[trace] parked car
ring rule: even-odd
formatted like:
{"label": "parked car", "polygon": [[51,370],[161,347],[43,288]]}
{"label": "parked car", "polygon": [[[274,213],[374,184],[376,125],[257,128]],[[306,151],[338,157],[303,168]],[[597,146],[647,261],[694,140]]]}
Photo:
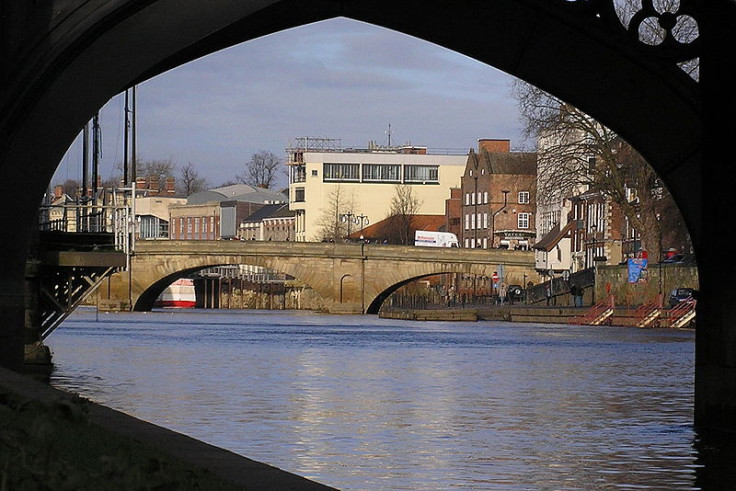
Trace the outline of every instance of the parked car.
{"label": "parked car", "polygon": [[672,290],[669,297],[669,304],[670,308],[674,307],[680,303],[680,302],[693,300],[697,298],[697,290],[692,288],[680,287]]}
{"label": "parked car", "polygon": [[524,289],[519,285],[510,285],[507,290],[507,295],[510,302],[513,302],[517,300],[522,300],[524,295]]}
{"label": "parked car", "polygon": [[687,264],[696,264],[695,256],[691,254],[676,254],[668,258],[663,261],[664,263]]}

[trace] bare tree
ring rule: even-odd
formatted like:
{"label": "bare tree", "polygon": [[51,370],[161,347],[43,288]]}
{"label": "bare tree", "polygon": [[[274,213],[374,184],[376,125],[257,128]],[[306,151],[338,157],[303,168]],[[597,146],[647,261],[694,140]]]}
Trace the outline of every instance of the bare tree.
{"label": "bare tree", "polygon": [[392,231],[389,241],[407,245],[411,245],[413,239],[412,234],[414,230],[414,219],[421,207],[422,203],[418,198],[410,185],[403,184],[395,185],[395,193],[391,200],[388,217],[389,226],[388,230]]}
{"label": "bare tree", "polygon": [[278,170],[282,163],[282,159],[271,152],[262,150],[257,153],[252,155],[251,160],[246,164],[246,168],[244,174],[236,176],[240,182],[250,185],[269,189],[276,184],[276,178],[278,174]]}
{"label": "bare tree", "polygon": [[176,169],[176,164],[171,157],[164,160],[155,160],[138,162],[137,167],[137,177],[146,177],[155,176],[159,178],[159,182],[164,182],[167,177],[173,177]]}
{"label": "bare tree", "polygon": [[317,233],[315,239],[318,241],[332,241],[337,242],[347,235],[347,221],[342,220],[342,216],[354,213],[354,200],[352,196],[348,196],[344,189],[340,185],[336,185],[327,197],[327,202],[322,209],[322,213],[317,223]]}
{"label": "bare tree", "polygon": [[631,226],[640,233],[643,247],[649,251],[654,252],[653,259],[658,261],[662,242],[662,225],[673,222],[669,216],[676,209],[673,199],[652,168],[639,153],[615,133],[584,113],[537,88],[519,81],[515,86],[515,94],[518,100],[527,136],[536,136],[539,142],[538,155],[538,202],[546,204],[590,190],[600,192],[619,207]]}
{"label": "bare tree", "polygon": [[198,172],[190,161],[186,166],[182,167],[180,171],[180,178],[178,182],[180,195],[187,196],[205,190],[208,184],[206,178],[200,177]]}

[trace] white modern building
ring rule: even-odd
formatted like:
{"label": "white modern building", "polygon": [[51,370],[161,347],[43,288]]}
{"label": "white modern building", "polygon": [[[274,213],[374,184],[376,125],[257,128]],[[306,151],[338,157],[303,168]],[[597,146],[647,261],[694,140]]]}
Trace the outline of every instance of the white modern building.
{"label": "white modern building", "polygon": [[447,154],[431,154],[426,148],[413,146],[387,147],[372,145],[364,149],[343,149],[337,139],[300,138],[287,149],[289,171],[289,208],[296,212],[295,241],[321,241],[321,229],[325,220],[325,213],[334,210],[334,220],[348,219],[354,232],[388,216],[397,185],[408,185],[420,205],[417,214],[445,215],[445,201],[450,195],[450,189],[459,185],[467,160],[467,153]]}

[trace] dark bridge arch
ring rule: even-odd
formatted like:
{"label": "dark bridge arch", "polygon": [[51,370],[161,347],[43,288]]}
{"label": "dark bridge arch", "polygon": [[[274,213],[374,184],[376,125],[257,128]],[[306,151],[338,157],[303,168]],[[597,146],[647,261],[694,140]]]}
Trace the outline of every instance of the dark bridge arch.
{"label": "dark bridge arch", "polygon": [[[184,278],[203,270],[215,267],[229,265],[227,264],[208,264],[180,270],[165,276],[157,280],[153,283],[145,288],[134,300],[132,307],[133,311],[149,311],[153,309],[156,300],[166,288],[179,278]],[[249,265],[259,266],[255,261]],[[317,296],[319,292],[314,291]]]}
{"label": "dark bridge arch", "polygon": [[[72,0],[65,2],[4,2],[2,13],[0,77],[0,181],[8,184],[5,201],[14,205],[0,210],[7,231],[0,239],[5,261],[0,276],[0,302],[2,306],[0,361],[6,366],[19,367],[22,363],[25,258],[38,203],[63,153],[82,127],[108,99],[130,85],[215,50],[282,29],[332,17],[345,16],[398,30],[456,50],[528,81],[576,105],[625,137],[647,158],[669,186],[688,225],[698,253],[702,294],[698,323],[708,328],[698,335],[697,416],[708,414],[709,425],[736,429],[736,396],[736,371],[735,308],[731,299],[734,268],[717,263],[730,252],[718,231],[734,219],[717,200],[731,191],[728,181],[718,177],[721,163],[735,160],[731,140],[736,128],[733,118],[708,120],[704,115],[708,109],[733,114],[736,104],[729,95],[734,61],[736,6],[728,1],[705,2],[682,0],[683,10],[697,19],[701,35],[701,86],[682,76],[665,50],[643,49],[616,23],[611,0],[500,0],[490,3],[462,0],[431,5],[415,0],[396,2],[385,0],[245,0],[238,2],[219,0],[119,0],[111,2]],[[659,15],[663,27],[672,16]]]}

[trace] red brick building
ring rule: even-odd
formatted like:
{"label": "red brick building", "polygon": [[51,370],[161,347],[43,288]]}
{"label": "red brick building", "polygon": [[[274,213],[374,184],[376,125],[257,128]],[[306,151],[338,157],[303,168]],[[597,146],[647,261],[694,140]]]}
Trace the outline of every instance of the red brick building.
{"label": "red brick building", "polygon": [[[494,248],[527,249],[534,243],[536,235],[535,226],[536,198],[536,153],[526,152],[510,152],[510,140],[484,139],[479,141],[478,152],[470,150],[465,170],[461,179],[460,198],[460,228],[458,237],[462,247],[475,248]],[[450,212],[450,207],[455,206],[452,195],[446,206]],[[450,214],[448,216],[448,226],[452,223]]]}

